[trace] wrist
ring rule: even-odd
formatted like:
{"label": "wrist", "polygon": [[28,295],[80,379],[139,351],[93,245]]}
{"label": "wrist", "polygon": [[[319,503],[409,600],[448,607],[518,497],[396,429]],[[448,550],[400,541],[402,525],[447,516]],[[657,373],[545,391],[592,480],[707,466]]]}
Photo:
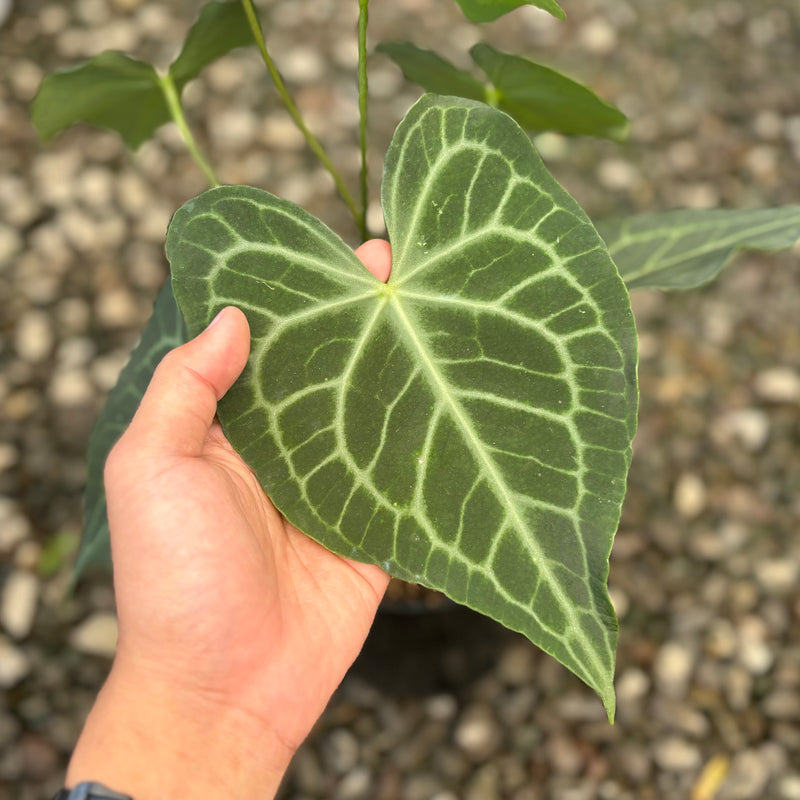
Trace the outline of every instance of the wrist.
{"label": "wrist", "polygon": [[183,688],[154,681],[141,681],[128,676],[115,665],[88,718],[68,767],[66,785],[70,787],[82,781],[99,781],[138,800],[168,800],[172,798],[243,797],[273,797],[295,751],[263,723],[243,710],[188,692]]}

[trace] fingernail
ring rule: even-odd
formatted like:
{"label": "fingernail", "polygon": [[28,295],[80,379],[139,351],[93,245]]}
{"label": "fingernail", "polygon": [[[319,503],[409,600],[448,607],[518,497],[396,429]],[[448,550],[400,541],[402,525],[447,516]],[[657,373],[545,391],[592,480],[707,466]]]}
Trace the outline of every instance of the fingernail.
{"label": "fingernail", "polygon": [[219,311],[213,319],[208,325],[206,329],[207,330],[214,326],[220,319],[223,315],[227,309],[227,307]]}

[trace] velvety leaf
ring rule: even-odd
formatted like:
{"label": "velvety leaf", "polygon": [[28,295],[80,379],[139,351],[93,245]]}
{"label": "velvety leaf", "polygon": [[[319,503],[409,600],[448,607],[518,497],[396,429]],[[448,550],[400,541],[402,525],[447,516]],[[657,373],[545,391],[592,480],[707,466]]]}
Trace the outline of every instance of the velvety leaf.
{"label": "velvety leaf", "polygon": [[526,129],[537,131],[555,130],[570,135],[589,135],[618,140],[625,138],[628,132],[627,119],[619,110],[601,99],[591,90],[554,70],[521,57],[502,53],[484,43],[473,46],[470,52],[476,63],[486,72],[496,91],[497,107],[509,114]]}
{"label": "velvety leaf", "polygon": [[170,68],[170,73],[179,89],[201,72],[206,66],[235,48],[253,44],[253,37],[241,1],[234,0],[230,2],[210,2],[204,6],[198,19],[189,31],[181,52]]}
{"label": "velvety leaf", "polygon": [[496,19],[523,5],[531,5],[546,11],[559,19],[564,19],[565,15],[560,6],[553,0],[456,0],[466,17],[473,22],[488,22]]}
{"label": "velvety leaf", "polygon": [[149,383],[156,366],[167,352],[187,340],[185,327],[173,295],[170,281],[167,281],[156,300],[153,315],[145,329],[141,340],[112,390],[92,432],[88,449],[88,473],[85,497],[85,524],[82,540],[75,567],[76,578],[88,569],[111,569],[111,559],[103,473],[106,459],[111,449],[130,422]]}
{"label": "velvety leaf", "polygon": [[74,67],[52,73],[44,78],[32,105],[32,120],[40,137],[46,140],[75,123],[86,122],[118,132],[129,148],[135,149],[152,134],[155,129],[170,119],[170,114],[155,71],[151,65],[133,59],[119,52],[107,51]]}
{"label": "velvety leaf", "polygon": [[381,196],[393,250],[393,272],[387,285],[370,275],[343,241],[308,213],[263,191],[247,187],[220,187],[193,199],[175,214],[166,239],[175,293],[191,334],[201,330],[224,305],[237,304],[249,317],[253,342],[246,372],[220,403],[219,415],[228,438],[253,469],[277,506],[295,525],[337,553],[377,564],[395,576],[430,586],[528,636],[599,692],[611,717],[614,707],[613,678],[617,625],[607,591],[608,558],[624,494],[636,408],[636,338],[627,292],[602,242],[585,214],[546,171],[526,134],[509,117],[479,102],[426,95],[410,110],[396,132],[387,155]]}
{"label": "velvety leaf", "polygon": [[628,288],[690,289],[714,278],[737,251],[746,249],[774,251],[790,247],[800,239],[800,205],[765,209],[723,210],[683,209],[602,222],[597,226],[606,243]]}
{"label": "velvety leaf", "polygon": [[486,86],[467,72],[459,69],[432,51],[423,50],[408,42],[386,42],[378,45],[376,50],[387,55],[400,67],[406,79],[422,87],[429,92],[478,100],[486,100]]}

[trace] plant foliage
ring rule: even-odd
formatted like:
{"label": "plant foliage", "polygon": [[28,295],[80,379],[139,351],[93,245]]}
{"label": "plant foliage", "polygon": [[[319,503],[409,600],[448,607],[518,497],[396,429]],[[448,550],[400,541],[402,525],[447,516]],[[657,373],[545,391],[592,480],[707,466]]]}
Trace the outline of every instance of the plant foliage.
{"label": "plant foliage", "polygon": [[589,219],[546,171],[527,137],[508,116],[474,101],[425,95],[398,128],[387,155],[382,197],[393,253],[392,274],[386,286],[371,276],[341,239],[300,208],[250,187],[221,187],[192,200],[176,213],[166,240],[175,294],[191,335],[202,329],[222,306],[235,304],[248,314],[254,341],[247,371],[220,404],[219,416],[229,440],[255,471],[269,495],[292,523],[337,553],[378,564],[393,575],[432,587],[528,636],[598,691],[613,717],[613,671],[617,624],[606,589],[609,555],[625,487],[636,408],[636,340],[628,294]]}

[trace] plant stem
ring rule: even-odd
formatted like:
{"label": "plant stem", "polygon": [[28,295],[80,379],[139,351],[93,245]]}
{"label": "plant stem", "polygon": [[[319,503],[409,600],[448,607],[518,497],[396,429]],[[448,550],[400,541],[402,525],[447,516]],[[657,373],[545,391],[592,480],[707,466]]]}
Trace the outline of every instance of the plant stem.
{"label": "plant stem", "polygon": [[365,236],[365,213],[359,209],[356,203],[338,171],[330,160],[322,145],[307,127],[293,99],[287,89],[268,51],[262,29],[255,11],[252,0],[241,0],[256,44],[284,105],[296,125],[303,135],[312,151],[332,177],[339,193],[352,215],[362,235]]}
{"label": "plant stem", "polygon": [[179,96],[172,77],[168,74],[158,76],[158,80],[165,97],[172,118],[177,125],[189,153],[205,175],[211,188],[218,187],[220,183],[213,169],[202,153],[185,119]]}
{"label": "plant stem", "polygon": [[364,224],[362,228],[362,236],[365,241],[368,237],[368,232],[366,224],[366,218],[368,202],[367,128],[368,97],[367,74],[367,50],[366,46],[369,0],[359,0],[358,47],[358,80],[360,125],[359,126],[359,137],[361,156],[361,202],[364,218]]}

